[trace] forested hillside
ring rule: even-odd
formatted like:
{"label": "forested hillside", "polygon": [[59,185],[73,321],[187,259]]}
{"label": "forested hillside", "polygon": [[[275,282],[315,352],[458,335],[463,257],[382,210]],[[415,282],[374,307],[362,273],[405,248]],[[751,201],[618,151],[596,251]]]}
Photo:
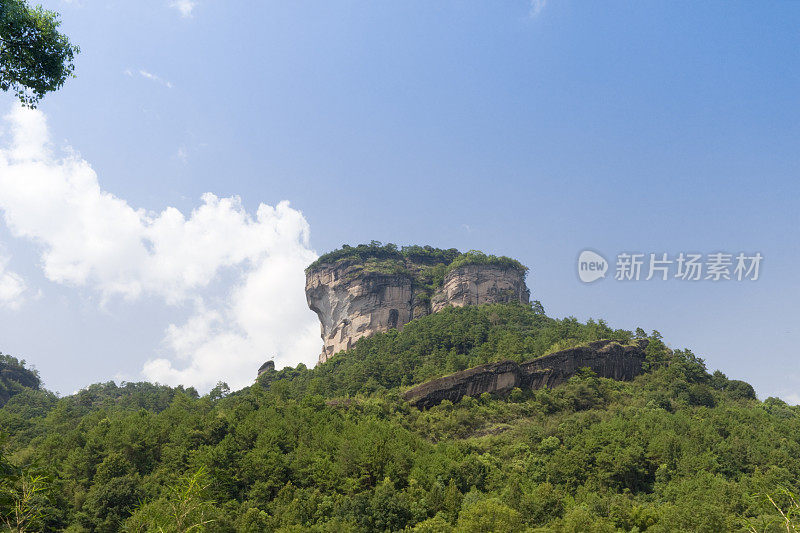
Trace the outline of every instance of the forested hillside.
{"label": "forested hillside", "polygon": [[12,356],[0,353],[0,407],[2,407],[10,398],[19,393],[31,389],[38,389],[40,385],[40,380],[37,372],[30,369],[26,368],[24,359],[21,361]]}
{"label": "forested hillside", "polygon": [[[99,384],[64,399],[32,386],[14,395],[0,410],[0,426],[4,435],[0,472],[0,510],[9,527],[27,531],[424,531],[435,532],[572,531],[785,531],[796,522],[797,504],[790,495],[800,490],[800,410],[774,398],[758,401],[750,385],[707,370],[702,360],[688,350],[670,349],[657,332],[613,330],[602,322],[549,319],[539,305],[499,304],[447,310],[410,322],[404,329],[362,339],[351,351],[313,369],[302,366],[263,373],[252,387],[230,393],[223,383],[202,398],[195,390],[144,384]],[[524,360],[589,341],[608,338],[624,341],[648,336],[646,372],[631,382],[612,381],[584,372],[558,388],[530,391],[514,390],[506,397],[465,398],[455,405],[447,401],[429,410],[419,410],[402,401],[402,392],[413,384],[482,363],[504,359]]]}

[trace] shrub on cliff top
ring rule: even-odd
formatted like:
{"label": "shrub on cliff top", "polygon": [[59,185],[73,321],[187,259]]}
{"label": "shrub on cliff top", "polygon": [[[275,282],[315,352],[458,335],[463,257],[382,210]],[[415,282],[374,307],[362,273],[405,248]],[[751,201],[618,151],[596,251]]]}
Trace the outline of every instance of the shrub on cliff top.
{"label": "shrub on cliff top", "polygon": [[480,251],[474,250],[461,254],[452,262],[448,266],[448,272],[459,267],[469,265],[496,265],[510,268],[514,268],[523,272],[527,272],[528,268],[518,261],[509,257],[503,256],[488,255]]}
{"label": "shrub on cliff top", "polygon": [[400,261],[404,258],[395,244],[389,243],[385,245],[378,241],[373,240],[368,244],[360,244],[356,246],[352,246],[345,244],[339,249],[324,254],[306,268],[306,272],[312,270],[325,264],[331,264],[346,260],[353,260],[359,262],[364,262],[368,259],[372,258],[381,260],[392,259]]}
{"label": "shrub on cliff top", "polygon": [[392,243],[383,244],[379,241],[372,241],[368,244],[360,244],[356,246],[343,245],[342,248],[324,254],[306,268],[306,273],[323,265],[335,264],[341,261],[350,261],[367,266],[371,263],[385,266],[393,262],[404,264],[406,260],[415,263],[421,263],[429,266],[439,264],[446,265],[448,271],[461,266],[473,264],[492,264],[515,268],[523,272],[527,272],[527,268],[518,261],[509,257],[490,255],[474,250],[462,253],[455,249],[443,249],[426,246],[413,245],[400,247]]}

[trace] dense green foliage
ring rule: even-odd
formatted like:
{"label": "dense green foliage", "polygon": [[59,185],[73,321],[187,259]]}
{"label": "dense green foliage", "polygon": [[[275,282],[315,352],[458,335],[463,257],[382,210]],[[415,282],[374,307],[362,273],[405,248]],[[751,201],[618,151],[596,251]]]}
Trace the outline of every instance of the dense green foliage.
{"label": "dense green foliage", "polygon": [[9,399],[15,395],[30,389],[38,389],[40,385],[40,379],[37,372],[29,369],[25,367],[25,360],[21,361],[12,356],[0,353],[0,407],[2,407]]}
{"label": "dense green foliage", "polygon": [[32,9],[25,0],[1,0],[0,5],[0,90],[14,92],[24,106],[35,107],[37,103],[46,93],[59,89],[74,72],[73,58],[80,48],[71,44],[66,36],[58,32],[60,22],[57,13],[45,10],[40,6]]}
{"label": "dense green foliage", "polygon": [[406,258],[421,260],[427,260],[434,263],[450,263],[461,254],[455,249],[442,250],[428,246],[408,246],[400,248],[392,243],[383,244],[378,241],[373,241],[369,244],[360,244],[356,246],[344,245],[339,249],[323,254],[306,269],[311,270],[326,264],[332,264],[342,261],[349,261],[364,263],[370,259],[379,260],[389,260],[401,262]]}
{"label": "dense green foliage", "polygon": [[27,530],[108,531],[428,531],[432,532],[545,531],[787,531],[781,510],[796,524],[791,495],[800,489],[800,409],[773,398],[757,401],[749,385],[706,370],[703,361],[687,350],[670,350],[654,331],[647,349],[648,372],[629,383],[602,379],[587,371],[554,390],[514,391],[506,398],[468,398],[420,412],[400,399],[404,386],[463,367],[504,357],[520,360],[595,338],[629,339],[644,333],[613,330],[601,322],[549,319],[540,310],[516,304],[447,310],[410,323],[403,329],[361,340],[352,351],[314,369],[298,368],[266,372],[253,387],[225,395],[223,385],[201,398],[194,391],[145,384],[95,385],[76,395],[60,399],[41,389],[15,395],[0,411],[0,426],[8,435],[0,459],[0,512],[13,528],[13,507],[32,486],[37,490],[26,501]]}
{"label": "dense green foliage", "polygon": [[537,301],[533,307],[520,304],[494,304],[459,308],[449,307],[406,324],[402,331],[393,330],[361,340],[348,353],[333,357],[328,363],[299,374],[294,368],[262,375],[261,380],[293,379],[293,386],[298,392],[331,396],[346,394],[370,393],[410,385],[481,364],[507,359],[520,362],[586,342],[602,339],[613,339],[626,343],[633,337],[630,331],[612,329],[603,321],[582,324],[573,318],[556,320],[546,316]]}
{"label": "dense green foliage", "polygon": [[400,272],[416,275],[421,270],[441,265],[441,275],[454,268],[470,264],[495,264],[518,269],[527,273],[527,268],[518,261],[508,257],[489,255],[474,250],[462,253],[455,249],[440,249],[429,246],[414,245],[399,247],[391,242],[385,245],[378,241],[373,241],[369,244],[360,244],[356,246],[343,245],[341,248],[322,255],[306,269],[307,272],[324,265],[346,262],[357,264],[369,270],[391,273]]}
{"label": "dense green foliage", "polygon": [[496,256],[486,254],[480,251],[472,250],[460,255],[452,262],[448,266],[448,271],[462,266],[475,264],[482,265],[498,265],[511,268],[515,268],[526,273],[529,269],[516,260],[505,256]]}

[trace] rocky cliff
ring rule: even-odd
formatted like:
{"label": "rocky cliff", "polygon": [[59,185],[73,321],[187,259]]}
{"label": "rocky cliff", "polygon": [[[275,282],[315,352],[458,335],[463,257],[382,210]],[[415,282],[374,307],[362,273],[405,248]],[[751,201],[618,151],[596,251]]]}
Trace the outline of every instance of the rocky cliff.
{"label": "rocky cliff", "polygon": [[367,251],[360,256],[333,256],[336,260],[326,260],[325,256],[306,270],[306,293],[308,305],[319,316],[323,346],[318,362],[324,362],[339,351],[348,349],[361,337],[393,328],[400,328],[411,320],[440,310],[449,305],[458,306],[517,301],[527,303],[531,295],[525,283],[526,268],[515,261],[476,253],[460,254],[455,250],[443,251],[426,247],[426,252],[404,253],[393,248],[390,253],[384,253],[385,248],[363,246]]}
{"label": "rocky cliff", "polygon": [[484,392],[502,394],[510,391],[516,387],[523,389],[536,389],[556,386],[566,381],[584,367],[591,368],[598,376],[619,380],[630,380],[641,373],[647,341],[643,339],[632,345],[622,345],[612,340],[600,340],[589,344],[557,352],[520,364],[513,361],[505,361],[483,365],[459,372],[421,384],[407,391],[404,396],[406,400],[421,408],[428,408],[447,400],[457,402],[464,396],[478,396]]}
{"label": "rocky cliff", "polygon": [[444,278],[442,286],[431,298],[431,311],[436,312],[449,305],[455,306],[476,305],[491,303],[519,301],[525,303],[529,301],[530,293],[518,269],[502,265],[480,264],[472,264],[458,267],[449,272]]}

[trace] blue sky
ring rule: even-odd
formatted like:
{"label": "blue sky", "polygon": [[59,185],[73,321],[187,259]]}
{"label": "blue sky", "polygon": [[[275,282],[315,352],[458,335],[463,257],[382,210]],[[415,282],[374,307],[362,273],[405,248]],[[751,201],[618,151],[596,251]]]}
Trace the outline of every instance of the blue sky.
{"label": "blue sky", "polygon": [[[53,0],[43,4],[62,13],[64,31],[83,49],[76,62],[77,78],[43,101],[37,114],[18,112],[10,95],[0,95],[1,146],[10,162],[0,174],[0,264],[17,289],[0,310],[0,349],[34,363],[47,386],[66,394],[95,381],[151,379],[208,388],[221,378],[238,387],[250,381],[262,360],[274,356],[279,364],[314,363],[320,344],[315,316],[306,309],[302,288],[302,262],[342,244],[376,240],[481,250],[516,257],[531,267],[528,284],[550,315],[603,318],[616,327],[658,329],[673,347],[690,347],[713,368],[752,383],[762,398],[773,394],[800,403],[797,206],[800,191],[800,3],[515,2],[277,2]],[[620,252],[760,252],[764,257],[758,282],[604,281],[582,285],[576,274],[576,256],[588,247],[612,260]],[[93,243],[113,243],[99,252]]]}

